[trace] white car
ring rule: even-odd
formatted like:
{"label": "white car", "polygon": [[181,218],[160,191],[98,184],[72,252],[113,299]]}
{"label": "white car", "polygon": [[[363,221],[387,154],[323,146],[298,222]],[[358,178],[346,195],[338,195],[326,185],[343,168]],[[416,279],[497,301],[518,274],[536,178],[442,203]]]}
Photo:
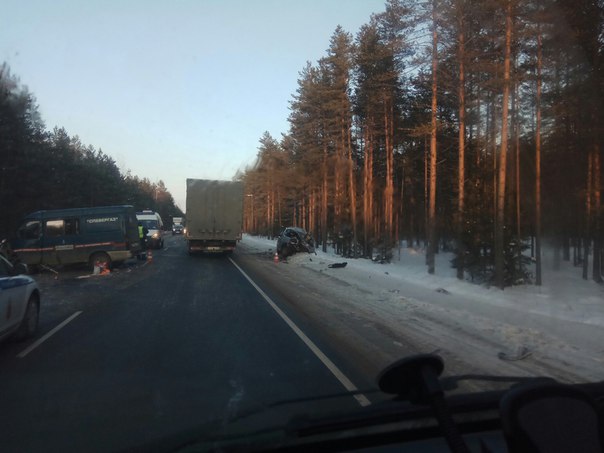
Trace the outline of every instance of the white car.
{"label": "white car", "polygon": [[0,341],[4,340],[13,335],[19,340],[23,340],[35,334],[38,326],[40,302],[40,292],[37,284],[34,279],[24,274],[28,268],[22,264],[14,266],[2,255],[0,255]]}

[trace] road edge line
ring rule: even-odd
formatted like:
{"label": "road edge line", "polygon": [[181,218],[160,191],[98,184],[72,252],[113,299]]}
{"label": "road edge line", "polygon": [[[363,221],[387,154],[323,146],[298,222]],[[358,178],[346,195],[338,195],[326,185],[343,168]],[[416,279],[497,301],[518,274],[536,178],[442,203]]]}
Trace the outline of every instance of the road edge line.
{"label": "road edge line", "polygon": [[[319,348],[275,303],[243,270],[240,266],[235,263],[233,259],[229,256],[229,260],[239,271],[274,310],[286,323],[334,376],[344,387],[347,391],[354,392],[360,391],[352,382]],[[353,396],[359,404],[364,407],[370,405],[371,401],[363,394],[355,394]]]}
{"label": "road edge line", "polygon": [[82,311],[77,311],[58,325],[48,332],[47,333],[25,349],[16,356],[18,358],[23,358],[39,346],[57,332],[82,313]]}

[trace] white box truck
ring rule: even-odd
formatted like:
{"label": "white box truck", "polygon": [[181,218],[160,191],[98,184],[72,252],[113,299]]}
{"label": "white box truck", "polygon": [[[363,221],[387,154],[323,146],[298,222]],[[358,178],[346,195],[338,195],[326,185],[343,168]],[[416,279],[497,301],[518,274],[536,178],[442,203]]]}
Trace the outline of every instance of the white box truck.
{"label": "white box truck", "polygon": [[200,252],[209,252],[214,253],[231,252],[235,249],[237,241],[241,239],[243,219],[243,182],[228,181],[194,179],[187,179],[186,214],[187,223],[185,237],[187,241],[189,253]]}

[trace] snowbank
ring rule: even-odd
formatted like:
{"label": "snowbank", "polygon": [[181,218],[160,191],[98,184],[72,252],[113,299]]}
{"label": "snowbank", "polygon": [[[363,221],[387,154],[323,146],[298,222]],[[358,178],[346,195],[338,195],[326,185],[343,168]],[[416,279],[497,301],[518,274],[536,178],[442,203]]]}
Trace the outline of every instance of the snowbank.
{"label": "snowbank", "polygon": [[[562,261],[559,270],[554,270],[553,261],[553,252],[547,249],[544,253],[543,285],[539,287],[531,284],[509,287],[503,290],[456,279],[456,271],[450,264],[453,257],[452,253],[439,253],[436,257],[436,271],[434,275],[427,274],[424,250],[401,248],[400,255],[396,250],[392,262],[387,264],[380,264],[367,259],[345,259],[330,250],[326,253],[318,249],[316,255],[298,254],[288,258],[288,262],[326,272],[338,279],[361,286],[367,291],[374,292],[402,290],[403,286],[408,294],[412,290],[421,292],[424,297],[428,290],[465,300],[469,309],[474,304],[485,304],[553,317],[564,320],[595,325],[604,327],[604,286],[581,278],[581,269]],[[244,235],[243,242],[246,246],[259,252],[274,253],[276,241],[261,237]],[[347,262],[346,270],[328,268],[328,264]],[[438,303],[443,298],[432,298],[428,300],[423,301]]]}
{"label": "snowbank", "polygon": [[[393,334],[392,343],[399,344],[398,338],[411,336],[428,347],[434,347],[446,355],[473,362],[479,361],[481,370],[509,375],[545,375],[568,381],[604,379],[604,286],[581,279],[581,270],[563,261],[556,271],[553,266],[553,252],[544,253],[543,286],[523,285],[502,290],[457,279],[450,262],[453,254],[441,253],[436,256],[436,274],[427,274],[424,251],[405,248],[395,252],[392,264],[379,264],[367,259],[345,259],[332,252],[311,254],[297,254],[287,259],[287,264],[307,271],[316,276],[317,283],[308,284],[308,275],[303,278],[310,290],[324,293],[324,305],[338,308],[342,316],[366,320]],[[271,256],[275,251],[276,241],[258,237],[244,236],[242,246],[246,251]],[[532,354],[530,361],[504,362],[497,357],[501,353],[512,354],[526,347]],[[347,262],[345,268],[330,268],[329,264]]]}

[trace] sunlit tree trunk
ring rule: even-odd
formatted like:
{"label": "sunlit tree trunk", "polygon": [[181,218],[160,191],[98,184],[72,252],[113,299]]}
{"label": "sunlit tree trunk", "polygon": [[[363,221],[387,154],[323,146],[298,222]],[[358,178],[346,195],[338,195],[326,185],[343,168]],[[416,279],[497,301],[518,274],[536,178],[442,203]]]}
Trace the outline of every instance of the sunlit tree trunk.
{"label": "sunlit tree trunk", "polygon": [[266,211],[266,219],[265,232],[266,236],[270,238],[270,209],[271,199],[270,192],[271,191],[267,192]]}
{"label": "sunlit tree trunk", "polygon": [[511,0],[508,0],[506,10],[506,29],[505,46],[504,69],[504,80],[502,104],[501,150],[500,148],[499,160],[497,194],[496,229],[495,244],[495,269],[497,286],[502,289],[504,288],[504,239],[506,180],[507,158],[508,136],[508,107],[510,88],[511,44],[512,24],[512,7]]}
{"label": "sunlit tree trunk", "polygon": [[[373,162],[373,138],[368,126],[365,127],[365,145],[364,180],[364,192],[363,196],[364,216],[364,242],[367,256],[371,256],[372,253],[370,240],[373,226]],[[370,119],[367,124],[371,124]]]}
{"label": "sunlit tree trunk", "polygon": [[459,103],[459,108],[458,157],[459,161],[458,166],[458,195],[457,218],[457,245],[458,249],[457,278],[464,279],[465,244],[463,236],[464,226],[465,174],[465,136],[466,132],[465,121],[465,47],[464,20],[463,18],[464,10],[463,6],[464,0],[458,0],[456,4],[458,17],[458,43],[459,83],[458,89]]}
{"label": "sunlit tree trunk", "polygon": [[428,217],[429,227],[429,241],[427,253],[427,257],[428,273],[434,274],[435,270],[436,234],[436,204],[437,160],[437,93],[438,47],[438,39],[436,17],[436,1],[432,0],[432,19],[433,25],[432,38],[432,90],[430,152],[430,168],[429,213]]}
{"label": "sunlit tree trunk", "polygon": [[281,199],[281,194],[279,190],[277,190],[277,217],[279,229],[283,226],[282,223],[284,222],[282,222]]}

